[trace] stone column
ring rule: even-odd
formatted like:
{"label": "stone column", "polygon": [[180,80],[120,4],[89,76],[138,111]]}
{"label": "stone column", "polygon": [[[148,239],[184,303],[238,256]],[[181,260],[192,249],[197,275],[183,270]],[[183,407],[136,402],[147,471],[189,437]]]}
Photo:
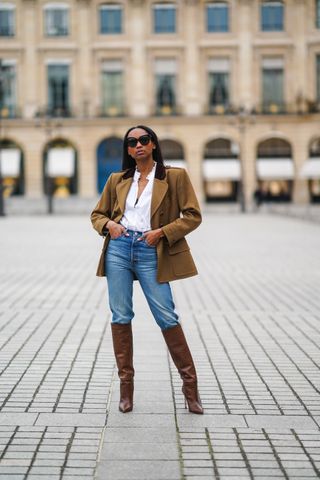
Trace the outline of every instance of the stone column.
{"label": "stone column", "polygon": [[25,191],[25,195],[30,198],[39,198],[43,196],[42,154],[43,154],[42,148],[44,144],[43,131],[37,128],[30,128],[32,129],[25,128],[23,134],[23,143],[25,146],[23,153],[24,153],[24,159]]}
{"label": "stone column", "polygon": [[150,67],[147,62],[145,43],[145,31],[147,27],[146,18],[147,18],[146,5],[144,0],[132,0],[128,6],[128,13],[130,16],[130,38],[134,39],[131,52],[131,64],[128,70],[130,73],[130,91],[134,93],[129,96],[129,100],[128,104],[129,114],[135,116],[146,116],[148,113],[148,95],[146,95],[147,89],[147,71]]}
{"label": "stone column", "polygon": [[97,131],[101,129],[98,127],[90,127],[89,123],[85,123],[79,130],[78,149],[78,164],[79,168],[78,175],[78,195],[81,197],[93,197],[97,195],[97,184],[96,186],[97,178],[97,160],[96,156],[97,140]]}
{"label": "stone column", "polygon": [[253,78],[253,59],[252,57],[253,53],[252,42],[253,22],[252,15],[253,5],[251,0],[239,0],[238,4],[237,19],[236,23],[239,27],[237,38],[238,40],[238,76],[237,80],[238,86],[238,104],[241,105],[247,109],[251,109],[255,102],[252,96],[253,86],[252,80]]}
{"label": "stone column", "polygon": [[[198,198],[199,202],[204,201],[203,180],[202,169],[202,144],[193,141],[193,142],[186,146],[185,153],[185,159],[188,167],[188,171],[194,188]],[[190,139],[192,136],[190,134]]]}
{"label": "stone column", "polygon": [[256,185],[256,158],[254,144],[255,137],[253,133],[254,126],[247,124],[242,134],[242,138],[240,142],[242,166],[243,170],[242,172],[244,183],[244,195],[246,208],[246,212],[252,210],[253,195]]}
{"label": "stone column", "polygon": [[23,100],[23,105],[19,102],[23,110],[23,116],[26,118],[33,118],[39,106],[40,99],[38,94],[39,90],[38,82],[39,62],[37,56],[37,33],[39,32],[39,28],[37,24],[37,8],[41,9],[42,8],[39,3],[34,0],[27,0],[21,3],[21,12],[23,19],[20,26],[23,33],[22,40],[24,51],[22,70],[20,73],[20,81],[23,82],[23,86],[19,89]]}
{"label": "stone column", "polygon": [[[307,96],[308,72],[308,52],[306,39],[305,24],[307,15],[306,10],[306,2],[303,0],[294,0],[291,11],[294,35],[293,36],[294,46],[292,64],[292,71],[295,75],[290,76],[290,82],[292,79],[291,93],[291,99],[289,96],[288,100],[293,106],[294,110],[304,111],[306,107],[305,101]],[[287,72],[287,83],[288,81],[289,72]]]}
{"label": "stone column", "polygon": [[187,0],[185,4],[185,16],[186,16],[184,24],[185,32],[185,44],[187,47],[185,50],[185,71],[184,75],[185,87],[185,91],[184,106],[183,110],[186,115],[199,115],[201,112],[201,108],[199,98],[199,50],[197,44],[197,30],[199,22],[199,9],[202,8],[198,2],[198,0]]}
{"label": "stone column", "polygon": [[308,157],[308,135],[306,135],[306,132],[298,132],[298,125],[296,125],[295,139],[292,146],[293,152],[293,157],[292,159],[294,164],[295,176],[293,190],[293,203],[298,204],[308,204],[310,200],[308,188],[308,180],[300,178],[300,173],[303,165],[307,161]]}
{"label": "stone column", "polygon": [[74,64],[73,78],[77,78],[77,82],[73,81],[72,84],[78,88],[73,97],[77,103],[73,107],[77,116],[86,117],[97,112],[90,111],[94,106],[89,102],[93,100],[90,92],[92,89],[92,67],[90,63],[90,50],[89,46],[91,45],[90,28],[92,21],[90,17],[90,2],[83,0],[78,0],[77,5],[77,12],[74,12],[78,15],[77,29],[78,39],[77,37],[78,53],[78,59],[77,68]]}

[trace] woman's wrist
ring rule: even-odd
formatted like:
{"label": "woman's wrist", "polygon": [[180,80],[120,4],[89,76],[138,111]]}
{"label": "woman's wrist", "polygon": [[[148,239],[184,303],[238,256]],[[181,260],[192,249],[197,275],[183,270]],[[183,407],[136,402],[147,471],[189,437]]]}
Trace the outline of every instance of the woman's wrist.
{"label": "woman's wrist", "polygon": [[105,228],[109,229],[111,223],[115,223],[111,220],[110,220],[105,224]]}

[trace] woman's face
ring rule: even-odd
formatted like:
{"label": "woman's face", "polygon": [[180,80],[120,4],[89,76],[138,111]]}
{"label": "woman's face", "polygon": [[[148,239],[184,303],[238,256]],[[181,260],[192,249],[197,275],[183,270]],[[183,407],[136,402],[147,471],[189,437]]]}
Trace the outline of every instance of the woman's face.
{"label": "woman's face", "polygon": [[[155,147],[155,145],[147,131],[141,128],[135,128],[128,133],[127,139],[127,143],[129,139],[129,144],[127,144],[128,153],[135,161],[152,159],[152,152]],[[130,146],[130,139],[136,139],[138,140],[135,146]],[[148,141],[147,145],[145,143]]]}

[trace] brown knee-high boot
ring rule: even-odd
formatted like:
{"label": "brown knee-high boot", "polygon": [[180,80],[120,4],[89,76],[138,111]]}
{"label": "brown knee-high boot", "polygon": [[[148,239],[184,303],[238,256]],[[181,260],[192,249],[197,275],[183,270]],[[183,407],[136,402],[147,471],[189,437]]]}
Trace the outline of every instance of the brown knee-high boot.
{"label": "brown knee-high boot", "polygon": [[120,380],[120,397],[119,410],[124,413],[131,411],[133,407],[133,398],[134,384],[133,379],[134,375],[133,360],[133,344],[131,323],[129,324],[111,324],[114,352],[118,369],[118,373]]}
{"label": "brown knee-high boot", "polygon": [[203,414],[203,410],[197,387],[197,378],[196,371],[192,357],[186,340],[181,325],[179,324],[174,327],[163,330],[162,332],[171,356],[183,381],[182,391],[188,404],[189,411],[193,413]]}

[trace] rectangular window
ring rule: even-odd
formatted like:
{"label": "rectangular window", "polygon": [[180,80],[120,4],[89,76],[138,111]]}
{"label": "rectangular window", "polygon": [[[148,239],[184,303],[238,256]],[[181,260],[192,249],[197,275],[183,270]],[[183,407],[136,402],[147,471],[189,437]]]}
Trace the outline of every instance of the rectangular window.
{"label": "rectangular window", "polygon": [[209,101],[210,111],[216,113],[224,113],[230,102],[230,96],[229,92],[230,88],[229,83],[229,73],[230,67],[228,59],[217,59],[210,59],[208,63],[209,85]]}
{"label": "rectangular window", "polygon": [[69,101],[69,65],[59,64],[48,65],[48,108],[51,115],[56,116],[70,116]]}
{"label": "rectangular window", "polygon": [[174,4],[157,4],[153,6],[154,24],[154,33],[176,33],[176,8]]}
{"label": "rectangular window", "polygon": [[16,66],[9,62],[2,61],[0,68],[1,81],[0,100],[0,107],[2,116],[11,118],[16,116]]}
{"label": "rectangular window", "polygon": [[282,2],[276,1],[270,1],[264,2],[261,6],[261,31],[282,31],[284,28],[284,7]]}
{"label": "rectangular window", "polygon": [[67,36],[69,33],[69,10],[65,6],[59,7],[55,7],[45,8],[45,36]]}
{"label": "rectangular window", "polygon": [[161,59],[156,60],[155,67],[155,76],[156,98],[156,113],[162,115],[171,115],[176,113],[176,61],[173,59]]}
{"label": "rectangular window", "polygon": [[263,110],[268,113],[276,113],[284,110],[284,77],[283,60],[279,58],[271,58],[263,60],[262,70]]}
{"label": "rectangular window", "polygon": [[207,12],[207,32],[229,32],[229,12],[228,5],[223,2],[218,2],[216,3],[207,4],[206,10]]}
{"label": "rectangular window", "polygon": [[124,96],[123,73],[123,66],[121,61],[115,60],[105,61],[102,67],[102,79],[101,77],[102,85],[102,115],[111,116],[116,116],[123,115],[124,111]]}
{"label": "rectangular window", "polygon": [[122,33],[122,7],[119,5],[102,5],[99,10],[100,14],[100,34],[118,34]]}
{"label": "rectangular window", "polygon": [[317,93],[316,91],[317,97],[317,102],[320,103],[320,55],[317,55],[316,60],[316,75]]}
{"label": "rectangular window", "polygon": [[316,7],[316,28],[320,28],[320,0],[315,0],[316,5],[315,9]]}
{"label": "rectangular window", "polygon": [[15,8],[13,5],[7,4],[0,4],[0,36],[5,37],[11,37],[15,35]]}

